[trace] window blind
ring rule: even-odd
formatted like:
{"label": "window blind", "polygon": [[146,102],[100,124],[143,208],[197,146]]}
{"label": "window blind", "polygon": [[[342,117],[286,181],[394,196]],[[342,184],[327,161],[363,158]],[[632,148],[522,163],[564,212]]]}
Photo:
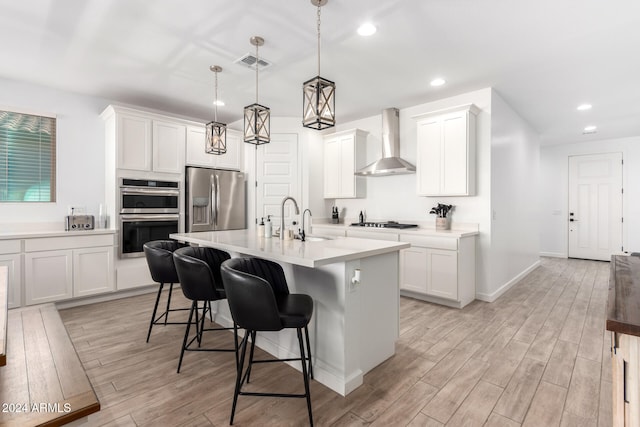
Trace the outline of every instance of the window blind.
{"label": "window blind", "polygon": [[56,118],[0,110],[0,202],[55,202],[56,152]]}

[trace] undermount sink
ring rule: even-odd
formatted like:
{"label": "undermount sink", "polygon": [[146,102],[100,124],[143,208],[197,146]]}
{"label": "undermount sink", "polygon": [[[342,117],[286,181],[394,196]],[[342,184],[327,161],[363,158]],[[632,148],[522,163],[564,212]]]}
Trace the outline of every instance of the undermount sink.
{"label": "undermount sink", "polygon": [[333,240],[329,237],[317,236],[305,236],[305,241],[308,242],[315,242],[320,241]]}

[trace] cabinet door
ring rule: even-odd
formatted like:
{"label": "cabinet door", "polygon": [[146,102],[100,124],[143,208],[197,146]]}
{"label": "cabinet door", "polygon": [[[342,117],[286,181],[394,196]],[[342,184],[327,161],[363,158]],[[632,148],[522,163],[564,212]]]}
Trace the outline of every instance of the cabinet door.
{"label": "cabinet door", "polygon": [[206,131],[204,127],[188,126],[186,129],[186,164],[196,166],[211,167],[215,167],[215,158],[218,156],[206,153],[205,148]]}
{"label": "cabinet door", "polygon": [[243,156],[242,156],[244,147],[240,133],[229,129],[228,128],[226,140],[227,151],[224,155],[215,156],[216,168],[235,170],[241,171],[243,168]]}
{"label": "cabinet door", "polygon": [[340,138],[339,142],[340,146],[340,166],[339,170],[340,182],[340,189],[339,191],[340,197],[347,198],[356,197],[356,178],[354,174],[355,170],[355,140],[353,135],[348,135]]}
{"label": "cabinet door", "polygon": [[335,198],[340,197],[341,156],[341,148],[339,138],[327,140],[325,144],[324,161],[324,198]]}
{"label": "cabinet door", "polygon": [[71,298],[73,293],[72,254],[72,250],[63,250],[59,251],[50,251],[26,253],[24,258],[25,264],[25,285],[26,305],[37,304]]}
{"label": "cabinet door", "polygon": [[428,293],[427,284],[427,249],[420,247],[411,247],[400,252],[400,289],[407,290],[424,294]]}
{"label": "cabinet door", "polygon": [[184,163],[186,131],[186,126],[168,122],[153,121],[153,170],[157,172],[177,173],[181,173]]}
{"label": "cabinet door", "polygon": [[453,195],[468,195],[468,157],[467,114],[465,111],[457,114],[444,117],[442,123],[442,173],[441,190],[442,194]]}
{"label": "cabinet door", "polygon": [[437,118],[432,119],[419,122],[417,131],[418,139],[417,162],[417,191],[418,195],[439,195],[441,190],[442,170],[441,166],[442,150],[442,131],[441,120]]}
{"label": "cabinet door", "polygon": [[427,248],[427,293],[434,296],[455,300],[458,300],[457,265],[457,252],[455,251],[432,249]]}
{"label": "cabinet door", "polygon": [[96,248],[77,249],[73,250],[73,296],[81,296],[109,292],[114,290],[114,247],[98,247]]}
{"label": "cabinet door", "polygon": [[21,306],[21,295],[20,291],[21,287],[21,254],[7,254],[5,255],[0,255],[0,266],[4,266],[8,267],[8,308],[16,308]]}
{"label": "cabinet door", "polygon": [[117,118],[117,134],[118,168],[146,171],[151,171],[151,120],[143,117],[125,114],[119,114]]}

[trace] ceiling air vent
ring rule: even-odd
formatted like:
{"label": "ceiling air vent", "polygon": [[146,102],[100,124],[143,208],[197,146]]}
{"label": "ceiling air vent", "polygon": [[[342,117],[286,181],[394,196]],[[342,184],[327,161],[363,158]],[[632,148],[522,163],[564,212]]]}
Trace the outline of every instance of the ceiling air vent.
{"label": "ceiling air vent", "polygon": [[[256,55],[249,53],[247,53],[237,60],[233,62],[239,64],[255,70],[256,59]],[[260,58],[258,63],[260,69],[265,69],[273,64],[267,60]]]}

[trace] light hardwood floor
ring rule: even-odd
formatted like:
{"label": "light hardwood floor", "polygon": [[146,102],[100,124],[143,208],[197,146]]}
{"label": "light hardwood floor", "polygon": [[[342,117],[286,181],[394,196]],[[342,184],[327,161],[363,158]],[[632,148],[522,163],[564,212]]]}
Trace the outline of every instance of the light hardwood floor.
{"label": "light hardwood floor", "polygon": [[[362,385],[345,399],[315,381],[311,387],[314,421],[317,426],[406,426],[611,426],[611,371],[609,350],[610,336],[604,329],[609,267],[607,262],[542,258],[543,264],[492,304],[476,301],[460,311],[407,298],[401,299],[401,336],[398,342],[396,355],[367,374]],[[235,373],[233,358],[229,353],[186,353],[180,375],[175,373],[184,326],[155,326],[149,344],[145,340],[154,294],[63,310],[61,315],[100,400],[102,411],[89,417],[90,425],[125,426],[228,426]],[[234,425],[266,425],[303,426],[308,422],[304,400],[263,398],[240,396]],[[284,392],[302,392],[302,382],[299,372],[284,364],[262,364],[253,368],[252,383],[256,389],[277,387]],[[231,344],[231,335],[205,337],[205,344]],[[177,302],[187,306],[179,290],[173,293]]]}

